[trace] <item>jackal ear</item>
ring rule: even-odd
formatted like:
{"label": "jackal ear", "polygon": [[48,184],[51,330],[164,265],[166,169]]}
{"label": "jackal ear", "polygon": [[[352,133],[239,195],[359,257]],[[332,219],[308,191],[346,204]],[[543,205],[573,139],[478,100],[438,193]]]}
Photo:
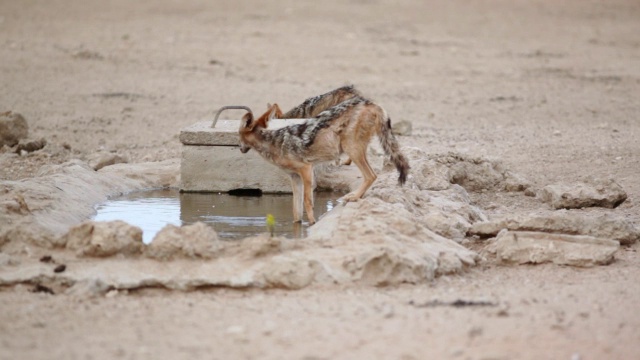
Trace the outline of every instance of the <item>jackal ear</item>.
{"label": "jackal ear", "polygon": [[250,130],[254,129],[253,128],[253,119],[254,121],[253,114],[251,113],[246,113],[243,117],[241,121],[242,121],[243,127],[247,128]]}
{"label": "jackal ear", "polygon": [[267,120],[268,121],[272,119],[276,118],[279,116],[278,111],[279,113],[279,108],[277,104],[275,104],[270,106],[270,111]]}
{"label": "jackal ear", "polygon": [[274,114],[275,116],[275,118],[281,118],[285,115],[284,114],[281,109],[277,103],[275,103],[272,105],[275,110]]}

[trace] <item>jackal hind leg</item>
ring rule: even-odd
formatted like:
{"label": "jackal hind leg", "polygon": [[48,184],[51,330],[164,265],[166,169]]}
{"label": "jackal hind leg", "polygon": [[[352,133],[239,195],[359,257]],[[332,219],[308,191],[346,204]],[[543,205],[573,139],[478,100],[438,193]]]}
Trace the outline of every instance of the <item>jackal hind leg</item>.
{"label": "jackal hind leg", "polygon": [[291,183],[293,196],[293,218],[296,223],[302,222],[303,214],[303,183],[302,179],[300,175],[296,173],[292,173],[290,176]]}
{"label": "jackal hind leg", "polygon": [[355,151],[348,152],[349,158],[354,162],[361,172],[363,176],[363,181],[359,188],[354,191],[349,193],[342,198],[345,202],[356,201],[361,198],[373,183],[377,177],[375,173],[371,167],[366,157],[366,147],[363,149],[355,149]]}

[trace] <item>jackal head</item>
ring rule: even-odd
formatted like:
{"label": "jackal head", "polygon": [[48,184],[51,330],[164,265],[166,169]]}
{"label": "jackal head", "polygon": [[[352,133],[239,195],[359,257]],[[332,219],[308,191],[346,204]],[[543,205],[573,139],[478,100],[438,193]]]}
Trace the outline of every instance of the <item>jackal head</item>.
{"label": "jackal head", "polygon": [[277,116],[279,109],[278,105],[274,104],[269,106],[268,110],[262,115],[256,119],[251,111],[247,112],[241,119],[239,131],[240,145],[240,150],[242,153],[246,153],[252,148],[256,146],[260,141],[255,133],[261,129],[267,129],[269,120]]}

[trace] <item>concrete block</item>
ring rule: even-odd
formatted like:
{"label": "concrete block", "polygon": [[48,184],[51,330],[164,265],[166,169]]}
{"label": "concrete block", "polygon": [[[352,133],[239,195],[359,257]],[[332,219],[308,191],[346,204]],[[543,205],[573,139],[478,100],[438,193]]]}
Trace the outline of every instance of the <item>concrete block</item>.
{"label": "concrete block", "polygon": [[[181,190],[187,192],[226,192],[237,189],[260,189],[266,193],[291,193],[291,188],[289,176],[286,172],[265,160],[256,152],[252,150],[245,154],[241,153],[239,149],[239,120],[219,120],[215,128],[211,128],[211,121],[200,122],[183,129],[180,134],[180,139],[182,143],[181,176]],[[277,128],[302,122],[305,119],[292,119],[286,120],[274,119],[269,124],[269,128]]]}
{"label": "concrete block", "polygon": [[183,145],[181,164],[181,190],[189,192],[226,192],[237,189],[259,189],[267,193],[291,193],[290,177],[282,170],[263,159],[257,152],[251,151],[245,154],[240,153],[239,146],[203,146]]}

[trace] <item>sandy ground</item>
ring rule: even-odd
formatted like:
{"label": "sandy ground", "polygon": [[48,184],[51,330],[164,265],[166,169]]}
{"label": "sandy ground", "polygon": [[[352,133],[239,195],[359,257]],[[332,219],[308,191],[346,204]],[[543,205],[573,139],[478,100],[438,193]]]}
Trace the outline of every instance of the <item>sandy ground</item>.
{"label": "sandy ground", "polygon": [[[1,156],[0,179],[15,180],[33,177],[42,165],[86,157],[100,150],[117,151],[133,162],[154,161],[180,157],[179,131],[223,105],[240,104],[260,109],[273,100],[288,108],[308,97],[351,82],[386,108],[393,119],[413,122],[413,136],[401,138],[401,143],[435,153],[453,151],[498,159],[539,187],[558,182],[574,182],[590,176],[614,178],[629,194],[628,200],[612,212],[640,224],[640,37],[640,3],[632,0],[596,1],[379,1],[373,0],[308,2],[166,1],[28,1],[0,1],[0,112],[10,110],[23,114],[30,124],[30,137],[47,139],[48,148],[25,156]],[[634,359],[640,355],[639,259],[636,245],[622,249],[610,266],[587,269],[553,266],[501,266],[489,261],[460,275],[439,278],[430,284],[392,288],[311,288],[298,291],[239,291],[212,289],[188,293],[148,290],[89,299],[31,293],[26,285],[0,289],[0,359],[225,358],[558,359]],[[489,216],[536,211],[542,204],[521,194],[487,193],[471,195]],[[497,306],[426,306],[430,300],[451,300],[489,301]]]}

